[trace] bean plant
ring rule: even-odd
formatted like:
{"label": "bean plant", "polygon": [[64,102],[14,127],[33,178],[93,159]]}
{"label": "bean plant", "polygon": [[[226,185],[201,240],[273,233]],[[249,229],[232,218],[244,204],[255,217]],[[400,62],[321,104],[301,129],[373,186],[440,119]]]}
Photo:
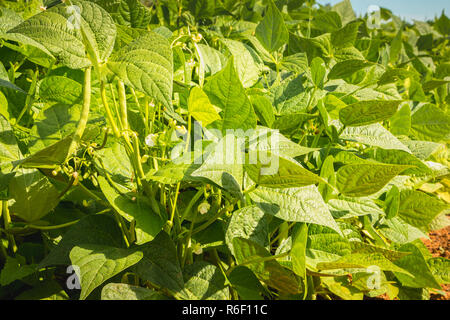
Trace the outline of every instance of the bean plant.
{"label": "bean plant", "polygon": [[448,258],[432,256],[422,241],[430,231],[448,228],[450,182],[448,152],[450,133],[450,21],[444,13],[432,21],[404,21],[385,8],[358,17],[347,0],[333,6],[316,4],[314,0],[90,0],[0,0],[0,299],[243,300],[359,300],[383,297],[402,300],[429,299],[431,294],[444,294],[441,285],[450,283]]}

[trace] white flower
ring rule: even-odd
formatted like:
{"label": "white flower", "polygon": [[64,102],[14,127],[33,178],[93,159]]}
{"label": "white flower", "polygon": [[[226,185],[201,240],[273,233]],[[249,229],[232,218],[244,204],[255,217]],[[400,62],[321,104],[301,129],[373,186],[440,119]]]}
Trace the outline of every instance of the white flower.
{"label": "white flower", "polygon": [[209,210],[211,206],[210,205],[208,202],[205,202],[201,203],[198,207],[198,212],[202,215],[206,214]]}
{"label": "white flower", "polygon": [[145,139],[145,141],[146,145],[150,147],[154,147],[156,144],[157,138],[157,134],[149,134]]}
{"label": "white flower", "polygon": [[183,136],[187,133],[187,129],[184,126],[180,125],[182,126],[177,126],[175,127],[177,134]]}

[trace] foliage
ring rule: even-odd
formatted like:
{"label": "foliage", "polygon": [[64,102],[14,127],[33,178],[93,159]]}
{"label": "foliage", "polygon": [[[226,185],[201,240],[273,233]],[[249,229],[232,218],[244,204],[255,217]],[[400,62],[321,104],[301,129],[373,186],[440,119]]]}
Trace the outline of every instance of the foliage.
{"label": "foliage", "polygon": [[[331,7],[315,5],[315,1],[267,0],[165,0],[143,5],[139,0],[98,0],[34,1],[0,1],[0,287],[0,299],[362,299],[386,294],[392,299],[411,299],[441,292],[441,285],[449,282],[449,259],[432,257],[420,240],[429,232],[447,227],[450,197],[448,146],[450,135],[450,73],[449,20],[444,14],[434,21],[406,23],[383,7],[380,25],[372,27],[369,17],[357,18],[348,0]],[[277,170],[269,173],[263,154],[277,160]],[[244,160],[220,163],[224,156]],[[239,141],[230,148],[227,141]]]}

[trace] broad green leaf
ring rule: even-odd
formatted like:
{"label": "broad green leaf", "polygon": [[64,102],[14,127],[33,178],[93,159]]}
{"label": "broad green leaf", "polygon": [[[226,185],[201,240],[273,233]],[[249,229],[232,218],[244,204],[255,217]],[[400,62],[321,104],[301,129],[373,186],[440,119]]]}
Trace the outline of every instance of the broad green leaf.
{"label": "broad green leaf", "polygon": [[416,176],[430,175],[432,172],[430,168],[420,160],[413,155],[407,152],[400,150],[389,150],[378,148],[371,154],[371,158],[379,162],[390,164],[405,165],[409,165],[413,167],[406,170],[402,174],[409,175],[418,175]]}
{"label": "broad green leaf", "polygon": [[438,143],[427,141],[406,140],[402,140],[402,143],[406,145],[411,151],[413,155],[422,160],[426,160],[433,154],[443,147],[443,145]]}
{"label": "broad green leaf", "polygon": [[316,267],[317,263],[324,262],[329,262],[337,260],[341,256],[347,255],[351,253],[351,248],[348,240],[334,230],[325,226],[315,225],[309,225],[308,230],[308,239],[306,251],[306,261],[308,266]]}
{"label": "broad green leaf", "polygon": [[400,192],[398,188],[394,185],[388,192],[386,195],[385,203],[386,205],[386,217],[387,219],[391,219],[398,215],[399,208],[400,204]]}
{"label": "broad green leaf", "polygon": [[219,51],[209,46],[199,43],[198,42],[197,46],[199,53],[202,56],[205,67],[206,74],[213,75],[220,71],[226,66],[227,60],[225,56]]}
{"label": "broad green leaf", "polygon": [[225,278],[218,268],[211,264],[204,262],[197,262],[193,264],[186,266],[183,272],[185,283],[184,289],[180,295],[181,298],[191,300],[225,300],[229,298],[229,290],[225,285]]}
{"label": "broad green leaf", "polygon": [[213,16],[216,8],[216,1],[206,0],[191,0],[190,2],[189,0],[188,8],[191,13],[197,18],[205,18]]}
{"label": "broad green leaf", "polygon": [[270,100],[266,96],[260,95],[250,95],[249,98],[256,114],[257,115],[259,120],[262,124],[263,125],[268,127],[272,127],[273,123],[274,123],[275,119],[274,111]]}
{"label": "broad green leaf", "polygon": [[408,255],[408,253],[397,251],[387,249],[373,245],[358,241],[350,241],[350,245],[352,249],[352,253],[364,253],[362,254],[378,253],[382,255],[387,259],[391,261],[395,261],[407,255]]}
{"label": "broad green leaf", "polygon": [[170,44],[164,37],[154,32],[148,32],[113,54],[108,61],[108,68],[122,80],[127,85],[146,94],[158,102],[163,104],[167,108],[171,109],[172,105],[173,71],[173,56]]}
{"label": "broad green leaf", "polygon": [[178,259],[175,245],[166,232],[162,231],[156,236],[156,238],[150,242],[138,247],[140,251],[142,251],[144,255],[142,259],[134,268],[135,272],[144,280],[167,289],[174,293],[176,293],[182,290],[184,285],[183,277],[180,265]]}
{"label": "broad green leaf", "polygon": [[361,197],[373,194],[379,191],[390,181],[405,170],[410,168],[412,166],[404,165],[392,165],[373,163],[366,163],[364,164],[352,164],[341,167],[337,172],[336,180],[337,182],[337,187],[342,194],[352,197]]}
{"label": "broad green leaf", "polygon": [[254,182],[261,186],[271,188],[286,188],[301,187],[324,182],[324,180],[315,174],[304,168],[300,164],[294,160],[289,160],[268,152],[254,151],[256,152],[249,152],[248,160],[245,165],[245,171]]}
{"label": "broad green leaf", "polygon": [[427,260],[427,262],[433,275],[439,283],[444,284],[449,284],[450,282],[450,260],[446,258],[440,257],[436,257],[438,258],[434,258]]}
{"label": "broad green leaf", "polygon": [[156,213],[152,209],[151,205],[147,199],[133,193],[127,194],[119,194],[115,188],[109,184],[107,180],[103,177],[99,175],[98,179],[101,189],[107,200],[114,209],[129,222],[136,221],[136,238],[137,244],[141,244],[153,240],[161,230],[164,224],[163,219]]}
{"label": "broad green leaf", "polygon": [[398,107],[402,101],[384,101],[375,100],[371,101],[361,101],[350,105],[340,110],[339,115],[340,120],[344,125],[349,126],[363,126],[382,121],[387,119],[394,115],[397,111]]}
{"label": "broad green leaf", "polygon": [[71,300],[67,294],[64,290],[56,280],[47,280],[40,282],[31,289],[27,290],[23,292],[14,299],[17,300],[29,300],[27,301],[34,300]]}
{"label": "broad green leaf", "polygon": [[269,1],[266,12],[263,19],[258,25],[255,32],[256,37],[264,47],[266,49],[270,52],[273,52],[277,50],[282,46],[288,42],[289,37],[289,33],[284,21],[283,17],[281,13],[273,2],[274,1],[270,0]]}
{"label": "broad green leaf", "polygon": [[200,167],[193,172],[190,176],[197,177],[202,177],[210,180],[225,189],[233,193],[238,193],[242,191],[242,186],[244,174],[244,170],[243,166],[244,160],[244,156],[239,143],[236,143],[236,138],[233,134],[228,134],[216,144],[212,145],[211,153],[207,157]]}
{"label": "broad green leaf", "polygon": [[334,230],[340,233],[340,229],[334,220],[328,208],[315,185],[299,188],[279,189],[259,187],[249,194],[252,200],[266,213],[274,216],[280,219],[291,222],[302,222],[316,224],[329,227]]}
{"label": "broad green leaf", "polygon": [[134,250],[136,249],[125,249],[88,244],[79,244],[70,251],[70,258],[72,265],[78,266],[79,270],[79,274],[76,272],[81,285],[80,301],[86,299],[92,291],[106,281],[122,271],[134,265],[142,259],[144,253]]}
{"label": "broad green leaf", "polygon": [[228,277],[228,279],[233,287],[238,293],[241,299],[246,300],[262,300],[261,292],[264,292],[265,290],[253,272],[248,268],[244,266],[236,266],[231,272]]}
{"label": "broad green leaf", "polygon": [[334,294],[339,297],[345,300],[363,300],[364,294],[348,283],[348,278],[344,279],[336,277],[332,278],[333,277],[322,277],[321,280],[326,287]]}
{"label": "broad green leaf", "polygon": [[379,228],[380,233],[389,240],[402,244],[408,243],[420,238],[424,238],[428,236],[425,233],[405,222],[397,216],[388,220],[386,220],[384,224]]}
{"label": "broad green leaf", "polygon": [[39,82],[38,93],[41,99],[47,102],[52,102],[61,103],[67,105],[73,105],[81,102],[83,91],[82,85],[78,82],[67,77],[61,76],[50,76],[45,78]]}
{"label": "broad green leaf", "polygon": [[312,81],[316,88],[323,88],[326,72],[325,62],[319,57],[315,57],[312,61],[310,65],[310,69]]}
{"label": "broad green leaf", "polygon": [[339,30],[342,26],[341,18],[340,18],[339,14],[333,11],[329,11],[318,15],[313,19],[312,23],[312,27],[320,30],[326,33],[330,33]]}
{"label": "broad green leaf", "polygon": [[356,19],[356,16],[352,6],[350,0],[345,0],[340,2],[332,7],[332,10],[335,11],[341,16],[342,22],[345,25],[350,22]]}
{"label": "broad green leaf", "polygon": [[380,124],[372,124],[372,125],[357,127],[350,127],[346,128],[340,136],[340,138],[345,140],[350,141],[361,143],[366,145],[379,147],[385,149],[392,149],[403,150],[407,152],[411,152],[408,148],[393,135]]}
{"label": "broad green leaf", "polygon": [[436,198],[419,191],[405,190],[400,193],[400,204],[398,214],[399,217],[413,226],[426,229],[435,217],[437,216],[443,211],[449,207],[447,204]]}
{"label": "broad green leaf", "polygon": [[448,80],[441,80],[435,79],[437,80],[431,80],[423,84],[423,89],[426,93],[427,92],[431,91],[443,85],[450,83],[450,81]]}
{"label": "broad green leaf", "polygon": [[244,43],[239,41],[228,39],[222,39],[222,41],[226,46],[234,58],[235,67],[244,88],[250,87],[254,85],[258,80],[263,67],[263,63],[261,59],[255,51],[250,47]]}
{"label": "broad green leaf", "polygon": [[151,16],[151,11],[144,6],[139,0],[121,0],[118,9],[118,15],[116,15],[116,21],[120,24],[132,27],[133,28],[139,28],[146,29],[150,22]]}
{"label": "broad green leaf", "polygon": [[352,60],[347,60],[340,62],[333,66],[333,67],[328,75],[328,79],[344,79],[351,76],[355,73],[361,70],[363,70],[371,66],[373,64],[372,63],[361,60],[354,59]]}
{"label": "broad green leaf", "polygon": [[298,275],[304,279],[306,279],[306,250],[308,234],[308,228],[307,224],[303,224],[296,230],[294,230],[294,234],[292,242],[292,246],[290,254],[292,261],[293,271]]}
{"label": "broad green leaf", "polygon": [[402,285],[413,288],[423,288],[430,287],[428,288],[442,289],[438,283],[432,273],[420,249],[413,243],[409,243],[404,245],[399,248],[399,251],[404,252],[410,253],[410,254],[394,262],[395,264],[403,269],[408,271],[410,275],[402,273],[395,272],[395,275]]}
{"label": "broad green leaf", "polygon": [[216,74],[208,81],[204,87],[204,90],[210,99],[211,103],[219,107],[223,111],[221,128],[224,133],[228,129],[240,129],[245,130],[255,128],[257,119],[252,106],[239,79],[239,78],[234,66],[233,57],[231,57],[228,62],[227,66],[223,70]]}
{"label": "broad green leaf", "polygon": [[334,47],[343,48],[350,47],[354,44],[357,37],[358,31],[358,29],[362,22],[360,21],[354,21],[356,22],[348,23],[347,25],[340,29],[333,32],[332,31],[331,38],[331,43],[332,43]]}
{"label": "broad green leaf", "polygon": [[5,172],[3,173],[9,172],[12,168],[12,162],[21,159],[22,155],[17,144],[17,141],[11,126],[4,116],[0,114],[0,171]]}
{"label": "broad green leaf", "polygon": [[70,263],[69,254],[72,248],[80,243],[104,246],[125,247],[122,233],[115,220],[111,216],[104,214],[99,215],[89,215],[83,218],[69,229],[63,236],[61,240],[56,247],[51,250],[49,254],[40,263],[38,267],[40,268],[52,265],[67,265]]}
{"label": "broad green leaf", "polygon": [[86,55],[86,51],[92,51],[93,57],[99,63],[105,62],[112,52],[116,35],[116,27],[111,17],[105,10],[94,3],[86,1],[73,0],[71,6],[64,4],[60,4],[31,17],[7,32],[8,38],[26,44],[33,45],[48,52],[65,65],[75,69],[87,67],[91,64]]}
{"label": "broad green leaf", "polygon": [[233,212],[232,216],[227,226],[225,234],[225,241],[232,254],[234,254],[233,239],[237,237],[249,239],[263,247],[268,245],[269,222],[264,212],[258,206],[248,206]]}
{"label": "broad green leaf", "polygon": [[257,277],[267,284],[267,285],[276,289],[281,292],[291,294],[295,294],[299,292],[299,283],[293,272],[283,267],[280,263],[275,260],[261,261],[261,259],[266,259],[271,257],[271,254],[264,248],[255,243],[250,240],[241,238],[234,238],[233,243],[235,250],[236,259],[239,265],[243,264],[255,273]]}
{"label": "broad green leaf", "polygon": [[36,169],[26,169],[22,168],[17,170],[18,172],[11,181],[9,187],[10,195],[15,201],[10,207],[11,213],[28,222],[37,221],[49,213],[59,202],[59,192],[46,176]]}
{"label": "broad green leaf", "polygon": [[335,199],[330,199],[327,204],[334,218],[350,218],[359,216],[370,215],[380,216],[384,215],[384,211],[379,207],[372,201],[346,197],[342,197]]}
{"label": "broad green leaf", "polygon": [[195,87],[191,89],[188,103],[189,113],[198,121],[205,127],[215,121],[221,119],[218,113],[214,107],[210,102],[207,95],[203,91],[200,87]]}
{"label": "broad green leaf", "polygon": [[123,283],[109,283],[103,287],[101,294],[101,300],[160,300],[164,300],[168,298],[154,290],[132,285],[127,284]]}
{"label": "broad green leaf", "polygon": [[309,66],[308,59],[305,53],[297,53],[282,58],[284,59],[281,62],[281,67],[293,72],[298,73],[296,74],[306,73],[308,72]]}
{"label": "broad green leaf", "polygon": [[6,257],[6,261],[0,273],[0,285],[4,286],[8,285],[16,280],[22,279],[36,272],[37,272],[35,265],[27,265],[23,257],[12,258],[14,257]]}
{"label": "broad green leaf", "polygon": [[428,104],[423,106],[412,114],[411,121],[411,133],[416,137],[421,140],[438,142],[450,140],[450,116],[446,114],[440,109],[430,104]]}
{"label": "broad green leaf", "polygon": [[411,128],[411,113],[410,108],[408,104],[404,104],[396,113],[396,114],[389,119],[390,125],[390,132],[395,135],[403,135],[408,136]]}
{"label": "broad green leaf", "polygon": [[376,266],[385,271],[389,271],[401,273],[410,276],[408,275],[412,275],[407,271],[397,266],[389,260],[381,253],[352,253],[352,254],[344,256],[337,260],[338,261],[320,263],[316,266],[320,270],[344,269],[355,268],[367,268],[372,266]]}

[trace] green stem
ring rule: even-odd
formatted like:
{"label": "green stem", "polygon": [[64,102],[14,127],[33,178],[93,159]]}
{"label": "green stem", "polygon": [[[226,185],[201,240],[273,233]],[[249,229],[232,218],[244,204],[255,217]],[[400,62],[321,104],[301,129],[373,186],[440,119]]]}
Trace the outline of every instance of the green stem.
{"label": "green stem", "polygon": [[26,227],[33,229],[42,230],[44,231],[49,230],[53,230],[63,228],[76,224],[80,220],[76,220],[64,224],[49,226],[41,226],[37,225],[27,224]]}
{"label": "green stem", "polygon": [[74,154],[80,143],[87,124],[90,109],[91,95],[91,67],[87,67],[85,71],[84,83],[83,92],[83,104],[79,121],[74,135],[72,141],[69,151],[69,155]]}
{"label": "green stem", "polygon": [[30,87],[26,98],[25,105],[18,117],[15,123],[18,124],[24,115],[30,110],[32,105],[34,101],[34,94],[36,89],[37,81],[37,77],[39,73],[37,69],[33,76],[32,83]]}
{"label": "green stem", "polygon": [[113,130],[114,135],[118,138],[120,138],[121,134],[118,128],[115,120],[112,114],[111,110],[107,101],[105,86],[105,84],[102,80],[101,85],[101,96],[102,102],[105,108],[106,114],[107,112],[107,117],[111,126]]}
{"label": "green stem", "polygon": [[[11,220],[11,219],[8,207],[7,201],[1,201],[1,207],[4,223],[4,228],[6,233],[10,226]],[[14,254],[17,250],[17,248],[15,240],[13,235],[9,233],[8,238],[9,246]]]}
{"label": "green stem", "polygon": [[267,257],[258,258],[249,260],[239,264],[239,266],[249,265],[250,264],[261,263],[278,259],[280,259],[289,255],[290,253],[290,251],[279,254]]}
{"label": "green stem", "polygon": [[123,128],[123,130],[128,130],[128,124],[127,109],[126,92],[125,87],[123,82],[119,80],[118,83],[118,95],[120,111],[120,115],[121,121]]}

